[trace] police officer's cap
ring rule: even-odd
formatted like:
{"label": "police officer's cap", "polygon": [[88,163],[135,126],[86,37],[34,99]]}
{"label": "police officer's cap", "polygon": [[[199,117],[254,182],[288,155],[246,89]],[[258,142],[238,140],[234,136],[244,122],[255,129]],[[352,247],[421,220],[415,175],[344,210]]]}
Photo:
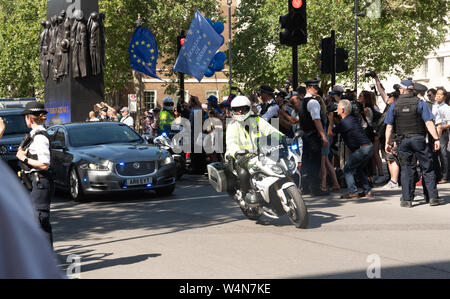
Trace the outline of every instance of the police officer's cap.
{"label": "police officer's cap", "polygon": [[311,86],[315,87],[319,87],[320,80],[316,80],[317,79],[313,80],[309,80],[305,82],[306,87],[310,87]]}
{"label": "police officer's cap", "polygon": [[45,107],[43,103],[35,101],[31,102],[29,102],[26,104],[25,109],[22,113],[22,115],[27,115],[31,114],[36,115],[45,114],[49,113],[45,110]]}
{"label": "police officer's cap", "polygon": [[266,94],[273,95],[275,91],[274,89],[268,86],[261,86],[260,88],[260,92],[261,94],[265,93]]}
{"label": "police officer's cap", "polygon": [[414,83],[414,90],[419,93],[424,93],[429,89],[426,86],[420,83]]}
{"label": "police officer's cap", "polygon": [[409,90],[413,90],[414,86],[414,82],[411,80],[408,79],[406,80],[401,81],[400,86],[400,88]]}

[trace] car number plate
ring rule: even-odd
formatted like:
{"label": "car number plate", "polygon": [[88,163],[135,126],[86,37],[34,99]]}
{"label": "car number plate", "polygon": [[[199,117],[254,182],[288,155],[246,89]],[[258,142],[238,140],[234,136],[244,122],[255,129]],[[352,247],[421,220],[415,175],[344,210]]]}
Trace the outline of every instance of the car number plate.
{"label": "car number plate", "polygon": [[132,186],[143,185],[152,184],[153,182],[153,178],[151,177],[146,177],[148,178],[143,178],[127,179],[127,186]]}

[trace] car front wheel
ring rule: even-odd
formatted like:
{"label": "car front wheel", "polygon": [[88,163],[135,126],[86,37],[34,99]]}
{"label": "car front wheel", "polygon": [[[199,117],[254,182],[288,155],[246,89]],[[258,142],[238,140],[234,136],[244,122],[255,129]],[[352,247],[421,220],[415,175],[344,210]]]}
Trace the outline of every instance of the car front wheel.
{"label": "car front wheel", "polygon": [[72,200],[80,202],[84,200],[84,196],[83,191],[81,186],[81,182],[78,175],[75,167],[72,167],[70,171],[69,178],[69,190],[70,196]]}

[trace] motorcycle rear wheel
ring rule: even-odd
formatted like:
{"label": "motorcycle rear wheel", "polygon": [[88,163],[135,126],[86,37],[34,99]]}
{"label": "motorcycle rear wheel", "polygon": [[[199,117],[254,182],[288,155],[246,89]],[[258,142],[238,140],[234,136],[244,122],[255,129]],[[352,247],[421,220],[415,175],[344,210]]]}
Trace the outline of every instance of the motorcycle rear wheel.
{"label": "motorcycle rear wheel", "polygon": [[300,192],[296,186],[292,186],[286,189],[286,194],[288,202],[288,205],[292,210],[287,214],[292,223],[298,228],[305,229],[308,225],[308,211]]}

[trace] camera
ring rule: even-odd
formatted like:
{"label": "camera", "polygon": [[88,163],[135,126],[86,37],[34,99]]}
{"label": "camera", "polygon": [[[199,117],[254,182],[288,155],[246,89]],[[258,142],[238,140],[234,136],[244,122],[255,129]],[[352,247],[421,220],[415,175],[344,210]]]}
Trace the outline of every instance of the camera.
{"label": "camera", "polygon": [[366,73],[365,76],[366,77],[370,77],[375,78],[377,75],[375,71],[370,71]]}

